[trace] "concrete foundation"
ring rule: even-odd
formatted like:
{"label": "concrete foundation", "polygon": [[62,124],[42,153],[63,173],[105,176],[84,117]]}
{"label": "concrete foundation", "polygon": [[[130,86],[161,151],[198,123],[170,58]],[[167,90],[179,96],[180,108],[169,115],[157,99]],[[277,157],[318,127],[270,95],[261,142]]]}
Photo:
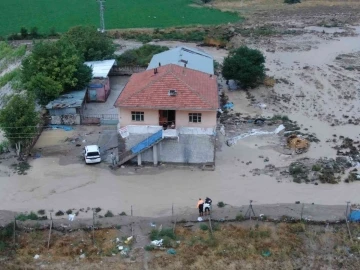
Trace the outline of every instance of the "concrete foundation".
{"label": "concrete foundation", "polygon": [[[155,146],[150,148],[141,154],[140,162],[152,163],[156,164],[159,162],[170,163],[193,164],[215,164],[215,135],[183,134],[179,134],[179,138],[165,138]],[[125,139],[119,140],[119,143],[125,144],[124,145],[125,150],[128,150],[153,134],[150,133],[148,134],[130,134],[130,136]],[[131,161],[139,164],[139,158],[135,158]]]}

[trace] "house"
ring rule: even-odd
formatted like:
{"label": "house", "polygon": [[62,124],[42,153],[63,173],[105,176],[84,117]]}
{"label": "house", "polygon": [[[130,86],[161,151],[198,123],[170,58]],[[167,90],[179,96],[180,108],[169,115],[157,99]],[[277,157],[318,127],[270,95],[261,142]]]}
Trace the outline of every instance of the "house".
{"label": "house", "polygon": [[68,125],[81,124],[81,116],[83,112],[83,108],[85,103],[86,89],[82,90],[69,92],[60,96],[56,99],[50,102],[46,106],[46,108],[49,112],[51,118],[50,121],[51,124],[59,124]]}
{"label": "house", "polygon": [[161,53],[155,54],[152,58],[149,64],[147,69],[150,70],[162,66],[169,64],[173,64],[181,66],[185,66],[190,69],[196,70],[210,74],[214,74],[214,61],[212,56],[200,50],[183,46],[180,46]]}
{"label": "house", "polygon": [[174,64],[170,64],[132,75],[129,81],[119,96],[115,104],[118,109],[119,119],[119,162],[123,163],[136,157],[139,165],[142,161],[157,164],[159,162],[205,164],[214,164],[215,156],[215,134],[217,121],[216,116],[219,105],[217,79],[214,75],[183,67]]}
{"label": "house", "polygon": [[92,68],[93,73],[93,77],[91,81],[88,86],[88,90],[87,99],[90,102],[105,102],[109,96],[111,87],[110,86],[110,81],[108,76],[111,70],[116,63],[115,59],[110,60],[96,61],[87,62],[83,63]]}

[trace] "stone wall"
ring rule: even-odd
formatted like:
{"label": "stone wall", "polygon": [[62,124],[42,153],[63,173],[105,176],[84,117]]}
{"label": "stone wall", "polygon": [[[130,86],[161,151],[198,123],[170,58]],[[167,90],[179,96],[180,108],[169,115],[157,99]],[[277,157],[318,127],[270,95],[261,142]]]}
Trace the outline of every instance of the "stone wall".
{"label": "stone wall", "polygon": [[51,116],[51,124],[60,125],[78,125],[81,123],[81,119],[79,114],[74,114],[72,115],[67,115]]}
{"label": "stone wall", "polygon": [[[199,164],[209,163],[214,165],[215,161],[215,135],[179,134],[179,139],[173,138],[165,138],[157,145],[158,149],[158,161],[166,163]],[[131,135],[124,140],[119,140],[119,143],[124,144],[126,150],[128,150],[153,134],[129,134]],[[142,162],[153,162],[153,148],[150,148],[141,154]],[[137,162],[136,158],[131,161],[133,162]]]}

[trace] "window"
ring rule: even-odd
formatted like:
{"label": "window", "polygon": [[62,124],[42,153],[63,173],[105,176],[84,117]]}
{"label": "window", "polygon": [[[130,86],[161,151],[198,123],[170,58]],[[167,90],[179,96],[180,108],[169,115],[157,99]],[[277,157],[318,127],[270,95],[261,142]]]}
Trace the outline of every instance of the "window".
{"label": "window", "polygon": [[144,121],[144,112],[138,112],[132,111],[131,113],[132,117],[132,121]]}
{"label": "window", "polygon": [[201,123],[201,113],[189,113],[189,122],[196,123]]}

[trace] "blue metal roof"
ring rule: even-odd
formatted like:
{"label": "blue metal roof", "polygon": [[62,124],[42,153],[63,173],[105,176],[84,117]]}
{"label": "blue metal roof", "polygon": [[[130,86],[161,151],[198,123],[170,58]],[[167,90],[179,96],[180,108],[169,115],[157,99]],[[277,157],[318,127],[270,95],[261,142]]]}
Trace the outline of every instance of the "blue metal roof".
{"label": "blue metal roof", "polygon": [[153,56],[147,69],[147,70],[159,67],[159,62],[162,66],[169,64],[175,64],[180,66],[184,66],[184,65],[187,60],[186,66],[187,68],[197,70],[206,73],[210,74],[214,74],[214,64],[212,56],[202,51],[195,49],[183,46],[181,46],[155,55]]}
{"label": "blue metal roof", "polygon": [[86,89],[82,90],[69,92],[60,96],[56,99],[50,102],[46,105],[46,109],[52,109],[73,108],[77,108],[81,107],[84,101],[86,92]]}

